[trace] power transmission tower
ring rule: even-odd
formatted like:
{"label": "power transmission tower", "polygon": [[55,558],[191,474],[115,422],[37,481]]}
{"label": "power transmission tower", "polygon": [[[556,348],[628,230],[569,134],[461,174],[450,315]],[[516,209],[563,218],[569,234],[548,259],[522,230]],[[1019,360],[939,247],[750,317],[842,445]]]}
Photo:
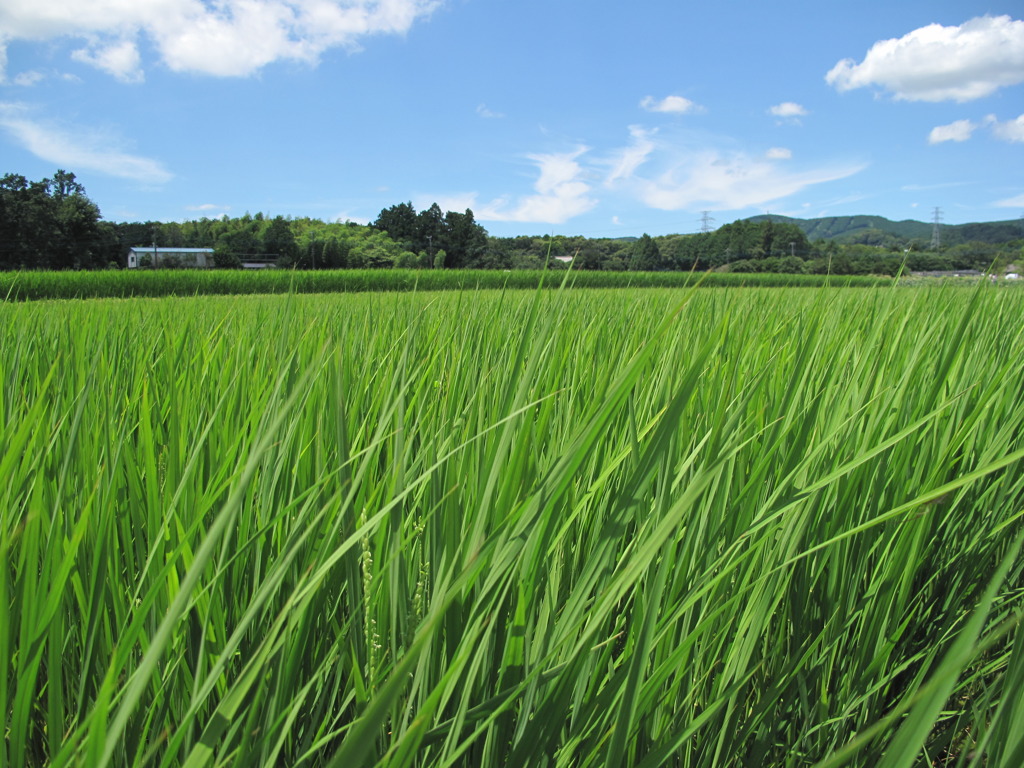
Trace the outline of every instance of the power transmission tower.
{"label": "power transmission tower", "polygon": [[702,211],[701,228],[701,233],[706,234],[712,232],[711,222],[716,221],[712,216],[711,218],[709,211]]}
{"label": "power transmission tower", "polygon": [[942,220],[942,215],[941,208],[935,206],[933,213],[933,224],[932,237],[930,247],[931,250],[936,251],[940,250],[941,246],[941,236],[940,227]]}

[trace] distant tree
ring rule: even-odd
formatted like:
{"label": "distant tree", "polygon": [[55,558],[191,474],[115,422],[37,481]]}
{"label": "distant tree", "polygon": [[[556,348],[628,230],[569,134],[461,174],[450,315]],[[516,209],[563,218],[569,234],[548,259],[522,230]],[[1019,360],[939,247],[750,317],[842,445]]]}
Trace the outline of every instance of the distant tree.
{"label": "distant tree", "polygon": [[654,271],[662,268],[662,262],[660,250],[655,240],[645,233],[633,245],[630,262],[630,270],[637,271]]}
{"label": "distant tree", "polygon": [[487,231],[475,221],[473,211],[468,209],[463,213],[447,212],[444,219],[443,245],[448,254],[449,266],[456,268],[475,268],[480,267],[487,248]]}
{"label": "distant tree", "polygon": [[260,242],[255,232],[248,224],[244,227],[223,233],[217,239],[215,246],[215,254],[228,255],[237,257],[250,256],[260,253]]}
{"label": "distant tree", "polygon": [[281,216],[276,216],[269,224],[262,234],[262,253],[276,257],[280,266],[292,266],[298,258],[298,249],[289,222]]}
{"label": "distant tree", "polygon": [[417,214],[410,201],[392,206],[381,211],[377,218],[371,225],[374,229],[387,233],[395,241],[408,248],[418,246],[418,237]]}
{"label": "distant tree", "polygon": [[416,231],[415,250],[426,250],[430,253],[436,253],[437,250],[442,248],[447,250],[448,246],[444,215],[437,203],[433,203],[428,209],[418,213],[416,220]]}
{"label": "distant tree", "polygon": [[100,233],[100,210],[86,195],[83,187],[70,172],[58,169],[53,178],[30,183],[24,176],[9,174],[0,179],[0,268],[67,269],[106,266],[110,255],[103,252],[104,239]]}

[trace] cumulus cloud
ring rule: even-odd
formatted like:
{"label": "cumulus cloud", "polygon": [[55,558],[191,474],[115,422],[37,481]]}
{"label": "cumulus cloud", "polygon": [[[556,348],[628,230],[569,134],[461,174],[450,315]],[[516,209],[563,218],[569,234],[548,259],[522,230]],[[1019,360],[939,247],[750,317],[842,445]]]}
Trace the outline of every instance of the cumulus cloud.
{"label": "cumulus cloud", "polygon": [[799,118],[805,116],[809,113],[807,109],[801,105],[795,102],[784,102],[773,106],[768,110],[770,114],[782,120],[799,123]]}
{"label": "cumulus cloud", "polygon": [[138,83],[143,81],[144,77],[141,67],[141,59],[137,46],[133,42],[126,40],[120,40],[107,45],[101,45],[93,48],[76,50],[72,54],[72,58],[79,62],[86,63],[110,74],[120,81],[128,83]]}
{"label": "cumulus cloud", "polygon": [[1024,142],[1024,113],[1015,119],[1004,122],[995,121],[993,124],[993,133],[1000,139],[1011,142]]}
{"label": "cumulus cloud", "polygon": [[806,116],[809,112],[801,105],[794,102],[783,102],[779,104],[772,106],[769,111],[773,115],[779,117],[793,117]]}
{"label": "cumulus cloud", "polygon": [[28,0],[5,0],[0,7],[0,76],[6,57],[1,41],[24,40],[44,41],[62,37],[86,39],[87,47],[76,51],[73,57],[132,83],[143,77],[138,45],[144,37],[152,44],[161,62],[173,71],[222,76],[246,76],[275,61],[290,60],[314,64],[325,51],[337,47],[356,49],[364,38],[378,34],[405,34],[417,20],[430,14],[444,0],[220,0],[212,4],[202,0]]}
{"label": "cumulus cloud", "polygon": [[522,222],[556,224],[563,223],[594,208],[599,202],[591,196],[591,186],[585,179],[585,172],[577,160],[589,149],[581,145],[571,152],[527,155],[528,159],[535,163],[539,170],[539,177],[534,185],[536,194],[526,196],[514,201],[508,198],[499,198],[477,210],[470,199],[465,207],[473,207],[475,218],[484,221]]}
{"label": "cumulus cloud", "polygon": [[73,167],[77,169],[89,169],[109,175],[152,184],[166,183],[174,176],[157,161],[126,152],[109,137],[96,132],[90,133],[80,129],[70,130],[36,119],[29,108],[16,103],[0,103],[0,129],[4,130],[19,144],[33,154],[60,167]]}
{"label": "cumulus cloud", "polygon": [[985,16],[972,19],[959,26],[928,25],[914,30],[901,38],[877,41],[859,64],[852,59],[843,59],[826,74],[826,81],[840,92],[873,85],[888,90],[899,100],[935,102],[949,100],[964,102],[990,95],[999,88],[1024,82],[1024,22],[1005,15],[996,17]]}
{"label": "cumulus cloud", "polygon": [[966,119],[961,119],[947,125],[934,127],[931,131],[928,138],[928,143],[932,145],[950,141],[959,142],[967,141],[978,127],[978,124]]}
{"label": "cumulus cloud", "polygon": [[640,106],[644,109],[651,112],[682,114],[689,114],[701,112],[703,108],[690,100],[680,96],[671,95],[659,100],[651,96],[647,96],[640,102]]}

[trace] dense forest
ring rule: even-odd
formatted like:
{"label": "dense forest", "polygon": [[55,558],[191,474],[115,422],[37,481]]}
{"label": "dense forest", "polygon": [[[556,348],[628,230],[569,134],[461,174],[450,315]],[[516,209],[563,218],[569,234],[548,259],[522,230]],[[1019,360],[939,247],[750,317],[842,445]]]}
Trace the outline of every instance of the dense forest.
{"label": "dense forest", "polygon": [[[471,212],[442,211],[436,203],[418,213],[409,201],[386,208],[369,225],[257,214],[176,222],[107,222],[73,174],[59,169],[50,180],[32,181],[13,173],[0,178],[0,270],[32,269],[55,270],[124,268],[130,247],[157,245],[162,248],[213,247],[215,265],[225,268],[241,267],[248,259],[274,260],[279,267],[303,269],[377,268],[535,269],[546,265],[591,270],[704,270],[825,274],[894,274],[902,270],[929,271],[1002,268],[1023,258],[1024,238],[1013,222],[960,225],[951,229],[950,245],[933,252],[919,236],[921,222],[899,222],[903,229],[880,230],[887,220],[875,217],[807,221],[765,216],[735,221],[707,233],[618,239],[559,236],[491,237]],[[174,267],[174,262],[161,262],[161,268]],[[828,231],[833,235],[814,237]]]}

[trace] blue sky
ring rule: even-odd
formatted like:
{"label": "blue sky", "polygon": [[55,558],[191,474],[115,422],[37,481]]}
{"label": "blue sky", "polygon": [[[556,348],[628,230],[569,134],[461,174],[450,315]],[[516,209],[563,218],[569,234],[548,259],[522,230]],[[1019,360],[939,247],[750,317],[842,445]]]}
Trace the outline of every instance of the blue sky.
{"label": "blue sky", "polygon": [[3,0],[0,11],[0,170],[39,179],[61,168],[74,172],[109,221],[174,220],[256,213],[366,222],[390,205],[411,200],[419,211],[435,200],[446,210],[471,209],[492,235],[556,233],[607,237],[699,231],[705,211],[715,225],[763,212],[810,217],[867,213],[931,221],[936,206],[947,223],[1015,219],[1024,214],[1024,24],[1019,1],[718,2],[554,0]]}

